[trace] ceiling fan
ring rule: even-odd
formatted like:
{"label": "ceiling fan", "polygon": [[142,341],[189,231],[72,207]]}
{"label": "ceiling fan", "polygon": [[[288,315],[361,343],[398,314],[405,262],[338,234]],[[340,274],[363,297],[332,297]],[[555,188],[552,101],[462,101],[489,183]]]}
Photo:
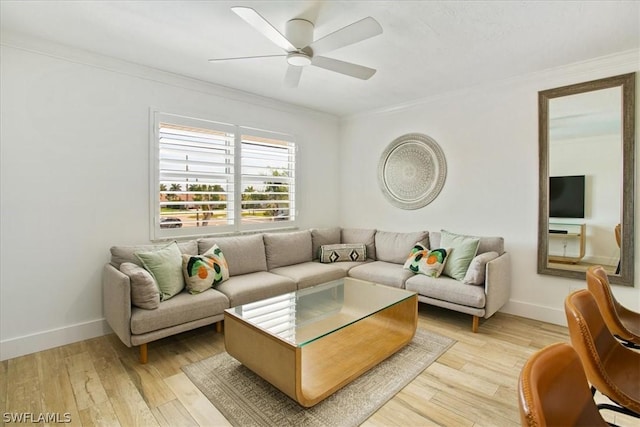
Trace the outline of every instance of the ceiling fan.
{"label": "ceiling fan", "polygon": [[304,19],[292,19],[287,22],[284,36],[263,17],[253,9],[248,7],[231,7],[232,11],[254,28],[286,52],[285,54],[209,59],[210,62],[244,59],[249,59],[275,57],[286,57],[289,65],[284,80],[285,86],[292,87],[297,87],[301,77],[303,67],[311,65],[360,79],[367,80],[376,73],[375,69],[318,55],[350,45],[381,34],[383,30],[379,23],[372,17],[368,17],[344,27],[326,36],[314,41],[313,37],[314,23]]}

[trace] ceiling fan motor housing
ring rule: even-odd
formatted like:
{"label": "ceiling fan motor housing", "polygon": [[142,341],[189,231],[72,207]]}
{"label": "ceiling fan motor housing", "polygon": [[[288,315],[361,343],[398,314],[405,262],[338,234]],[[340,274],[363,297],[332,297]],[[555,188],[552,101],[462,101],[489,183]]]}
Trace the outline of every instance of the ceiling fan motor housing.
{"label": "ceiling fan motor housing", "polygon": [[302,49],[313,43],[313,34],[314,26],[312,22],[302,19],[292,19],[287,22],[285,34],[286,38],[298,49]]}

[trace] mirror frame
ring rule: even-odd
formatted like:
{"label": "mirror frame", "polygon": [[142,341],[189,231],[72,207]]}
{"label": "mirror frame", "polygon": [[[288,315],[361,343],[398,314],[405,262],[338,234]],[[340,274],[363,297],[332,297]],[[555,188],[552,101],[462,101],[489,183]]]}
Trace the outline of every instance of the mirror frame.
{"label": "mirror frame", "polygon": [[546,90],[538,92],[539,124],[539,211],[538,234],[538,274],[558,276],[585,280],[587,272],[566,270],[548,267],[548,250],[549,238],[548,233],[549,217],[548,203],[549,163],[548,118],[549,100],[560,97],[615,87],[622,87],[622,150],[622,213],[621,217],[622,233],[622,240],[620,250],[620,274],[608,276],[611,283],[634,287],[634,222],[635,140],[635,72],[627,74]]}

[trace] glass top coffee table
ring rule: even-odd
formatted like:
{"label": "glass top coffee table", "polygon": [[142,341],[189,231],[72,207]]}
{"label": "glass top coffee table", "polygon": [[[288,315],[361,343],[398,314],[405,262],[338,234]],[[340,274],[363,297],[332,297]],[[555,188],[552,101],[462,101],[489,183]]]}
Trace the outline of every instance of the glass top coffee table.
{"label": "glass top coffee table", "polygon": [[225,347],[230,355],[303,406],[313,406],[402,348],[413,338],[417,325],[417,295],[413,292],[350,278],[345,278],[309,288],[227,309],[225,313]]}

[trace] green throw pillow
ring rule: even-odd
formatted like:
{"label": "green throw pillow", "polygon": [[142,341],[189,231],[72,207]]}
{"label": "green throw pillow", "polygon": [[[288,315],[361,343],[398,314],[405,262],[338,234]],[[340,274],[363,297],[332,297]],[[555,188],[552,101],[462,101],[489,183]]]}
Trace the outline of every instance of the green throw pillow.
{"label": "green throw pillow", "polygon": [[477,253],[480,239],[476,237],[461,235],[442,230],[441,233],[441,247],[452,249],[444,267],[443,274],[460,281],[464,279],[467,271],[471,262]]}
{"label": "green throw pillow", "polygon": [[182,268],[187,290],[192,294],[200,293],[228,279],[229,277],[229,269],[221,249],[215,243],[204,255],[192,255],[182,254]]}
{"label": "green throw pillow", "polygon": [[141,261],[145,268],[149,271],[156,281],[160,291],[160,297],[161,301],[167,300],[179,293],[184,289],[185,285],[182,270],[182,255],[176,242],[173,242],[168,245],[160,249],[146,252],[135,252],[136,257]]}

